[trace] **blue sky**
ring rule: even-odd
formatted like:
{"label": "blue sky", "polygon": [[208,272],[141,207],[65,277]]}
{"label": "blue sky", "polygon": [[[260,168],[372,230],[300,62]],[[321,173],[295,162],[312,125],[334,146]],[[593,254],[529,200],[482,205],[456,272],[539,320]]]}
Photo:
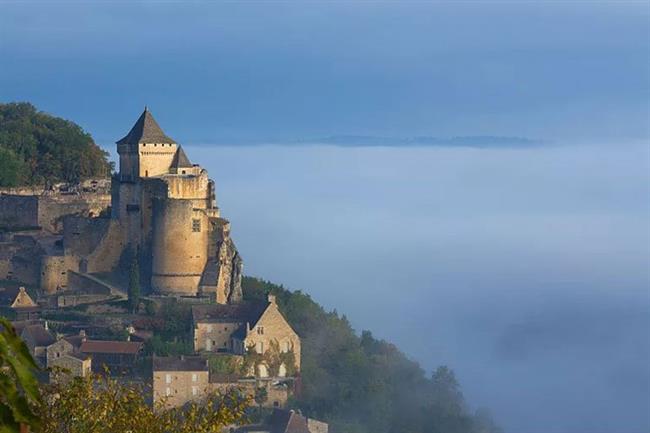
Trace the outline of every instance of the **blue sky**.
{"label": "blue sky", "polygon": [[404,136],[507,135],[546,139],[600,140],[614,138],[646,138],[650,72],[648,22],[650,14],[647,2],[342,2],[117,2],[0,2],[0,100],[30,100],[44,110],[75,119],[103,143],[114,142],[146,103],[184,143],[210,143],[243,140],[283,140],[349,134]]}

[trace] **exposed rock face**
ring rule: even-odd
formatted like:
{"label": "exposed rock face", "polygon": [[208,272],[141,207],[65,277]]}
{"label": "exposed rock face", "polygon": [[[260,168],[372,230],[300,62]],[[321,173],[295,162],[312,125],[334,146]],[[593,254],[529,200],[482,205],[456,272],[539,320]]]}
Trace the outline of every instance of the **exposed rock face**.
{"label": "exposed rock face", "polygon": [[241,285],[243,262],[230,235],[230,225],[228,221],[222,218],[211,218],[210,235],[208,252],[209,256],[201,281],[201,290],[203,294],[215,293],[217,303],[237,303],[243,299]]}

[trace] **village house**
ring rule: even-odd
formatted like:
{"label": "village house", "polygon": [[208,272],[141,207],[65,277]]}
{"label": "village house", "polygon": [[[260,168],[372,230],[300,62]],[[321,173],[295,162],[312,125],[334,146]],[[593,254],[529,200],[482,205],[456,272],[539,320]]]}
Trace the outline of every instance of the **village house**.
{"label": "village house", "polygon": [[328,433],[328,424],[324,422],[318,421],[304,416],[293,410],[274,409],[272,414],[265,424],[255,425],[243,426],[235,430],[235,433]]}
{"label": "village house", "polygon": [[24,341],[35,360],[42,366],[46,365],[46,348],[56,341],[54,335],[49,331],[47,321],[43,324],[32,324],[24,326],[20,332],[20,336]]}
{"label": "village house", "polygon": [[144,345],[140,342],[122,341],[86,340],[80,344],[79,353],[92,356],[92,369],[96,372],[102,372],[106,366],[112,372],[131,373],[137,365]]}
{"label": "village house", "polygon": [[245,355],[249,350],[261,355],[274,351],[285,354],[292,353],[294,357],[294,366],[289,366],[282,363],[276,373],[270,372],[267,363],[261,362],[256,365],[253,374],[259,377],[277,376],[282,377],[286,376],[288,371],[298,372],[300,368],[300,355],[301,345],[299,336],[291,327],[279,310],[274,295],[268,295],[268,302],[244,302],[237,304],[227,304],[197,305],[192,307],[194,350],[198,352],[218,352]]}
{"label": "village house", "polygon": [[199,357],[172,356],[168,357],[158,357],[154,356],[152,360],[153,372],[153,394],[154,404],[164,403],[167,407],[176,407],[181,406],[190,401],[199,399],[207,393],[209,385],[209,373],[207,360]]}
{"label": "village house", "polygon": [[34,320],[39,318],[40,308],[38,305],[30,296],[23,286],[10,288],[4,287],[0,287],[0,314],[7,316],[11,316],[14,320]]}
{"label": "village house", "polygon": [[282,407],[286,405],[289,397],[294,391],[294,381],[290,378],[285,379],[269,378],[243,378],[233,373],[228,374],[210,371],[207,358],[196,356],[181,356],[159,357],[154,356],[152,362],[153,401],[155,405],[163,404],[167,407],[176,407],[181,406],[191,401],[200,401],[208,394],[213,392],[226,393],[232,390],[236,390],[253,398],[260,389],[264,389],[267,397],[263,407]]}
{"label": "village house", "polygon": [[[77,377],[85,377],[91,373],[92,365],[92,360],[91,356],[80,352],[80,346],[86,339],[85,331],[82,331],[77,335],[61,337],[46,348],[46,366],[49,368],[56,368],[66,370],[68,376]],[[57,379],[63,376],[59,374],[50,375],[50,379]]]}

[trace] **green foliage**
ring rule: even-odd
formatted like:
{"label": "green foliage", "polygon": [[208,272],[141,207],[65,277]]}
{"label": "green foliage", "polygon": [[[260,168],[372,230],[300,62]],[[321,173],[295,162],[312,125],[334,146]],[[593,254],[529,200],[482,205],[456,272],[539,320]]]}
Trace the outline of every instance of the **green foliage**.
{"label": "green foliage", "polygon": [[242,363],[237,360],[235,356],[226,354],[217,354],[215,355],[208,355],[208,363],[209,369],[211,374],[224,374],[231,375],[240,374],[242,369]]}
{"label": "green foliage", "polygon": [[19,158],[13,150],[3,147],[0,143],[0,186],[14,187],[22,184],[25,182],[26,168],[24,161]]}
{"label": "green foliage", "polygon": [[34,433],[109,433],[120,432],[143,433],[221,433],[226,426],[243,421],[247,407],[251,405],[251,400],[235,391],[223,394],[211,393],[199,402],[192,402],[180,408],[170,408],[166,406],[164,400],[153,408],[147,401],[150,391],[143,386],[135,384],[125,384],[106,375],[92,375],[85,378],[76,378],[64,383],[55,383],[44,387],[44,403],[39,408],[39,415],[42,419],[42,427]]}
{"label": "green foliage", "polygon": [[19,432],[21,423],[37,428],[40,424],[40,420],[33,410],[33,405],[40,404],[41,400],[37,379],[33,373],[38,369],[25,344],[16,333],[10,322],[0,316],[0,433],[10,433]]}
{"label": "green foliage", "polygon": [[187,339],[176,338],[171,340],[165,339],[158,335],[154,335],[153,337],[145,342],[145,353],[149,355],[163,356],[182,355],[190,355],[194,354],[192,342]]}
{"label": "green foliage", "polygon": [[374,338],[369,331],[363,331],[360,337],[356,334],[345,317],[333,312],[327,312],[307,295],[299,291],[291,292],[272,283],[245,276],[243,280],[244,298],[250,300],[265,300],[268,293],[274,294],[280,309],[296,332],[300,335],[302,343],[301,392],[293,404],[309,415],[329,421],[332,433],[494,433],[498,432],[488,415],[482,413],[480,419],[471,414],[466,407],[460,388],[452,371],[446,367],[440,367],[429,379],[417,363],[409,359],[393,345],[385,341]]}
{"label": "green foliage", "polygon": [[131,253],[131,261],[129,271],[128,298],[131,312],[136,312],[140,301],[140,295],[141,291],[140,278],[139,255],[137,251],[133,250]]}
{"label": "green foliage", "polygon": [[110,175],[112,167],[107,158],[108,154],[95,144],[91,136],[80,127],[72,122],[37,111],[35,107],[28,103],[0,104],[0,186],[14,186],[28,184],[43,184],[64,181],[73,183],[89,177],[106,177]]}

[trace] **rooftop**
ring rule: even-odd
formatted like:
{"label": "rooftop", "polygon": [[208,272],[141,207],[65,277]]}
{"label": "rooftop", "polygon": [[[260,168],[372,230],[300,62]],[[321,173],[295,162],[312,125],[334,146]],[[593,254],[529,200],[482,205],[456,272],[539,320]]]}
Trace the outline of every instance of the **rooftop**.
{"label": "rooftop", "polygon": [[192,307],[192,315],[195,323],[201,322],[214,323],[224,322],[229,323],[250,323],[252,327],[260,318],[269,305],[267,302],[243,302],[236,304],[221,304],[199,305]]}
{"label": "rooftop", "polygon": [[178,146],[177,150],[174,156],[172,163],[172,168],[184,168],[193,166],[186,154],[181,146]]}
{"label": "rooftop", "polygon": [[41,324],[27,325],[22,331],[21,336],[23,339],[29,336],[36,346],[48,346],[56,341],[55,337]]}
{"label": "rooftop", "polygon": [[139,342],[121,341],[86,340],[81,345],[79,350],[83,353],[105,353],[128,354],[136,354],[143,348],[143,343]]}
{"label": "rooftop", "polygon": [[127,135],[118,141],[117,144],[128,144],[135,145],[143,143],[176,143],[176,141],[165,134],[156,121],[149,110],[145,107],[144,111]]}
{"label": "rooftop", "polygon": [[155,356],[152,358],[153,368],[154,371],[208,371],[207,359],[196,356],[184,356],[175,356],[159,357]]}

